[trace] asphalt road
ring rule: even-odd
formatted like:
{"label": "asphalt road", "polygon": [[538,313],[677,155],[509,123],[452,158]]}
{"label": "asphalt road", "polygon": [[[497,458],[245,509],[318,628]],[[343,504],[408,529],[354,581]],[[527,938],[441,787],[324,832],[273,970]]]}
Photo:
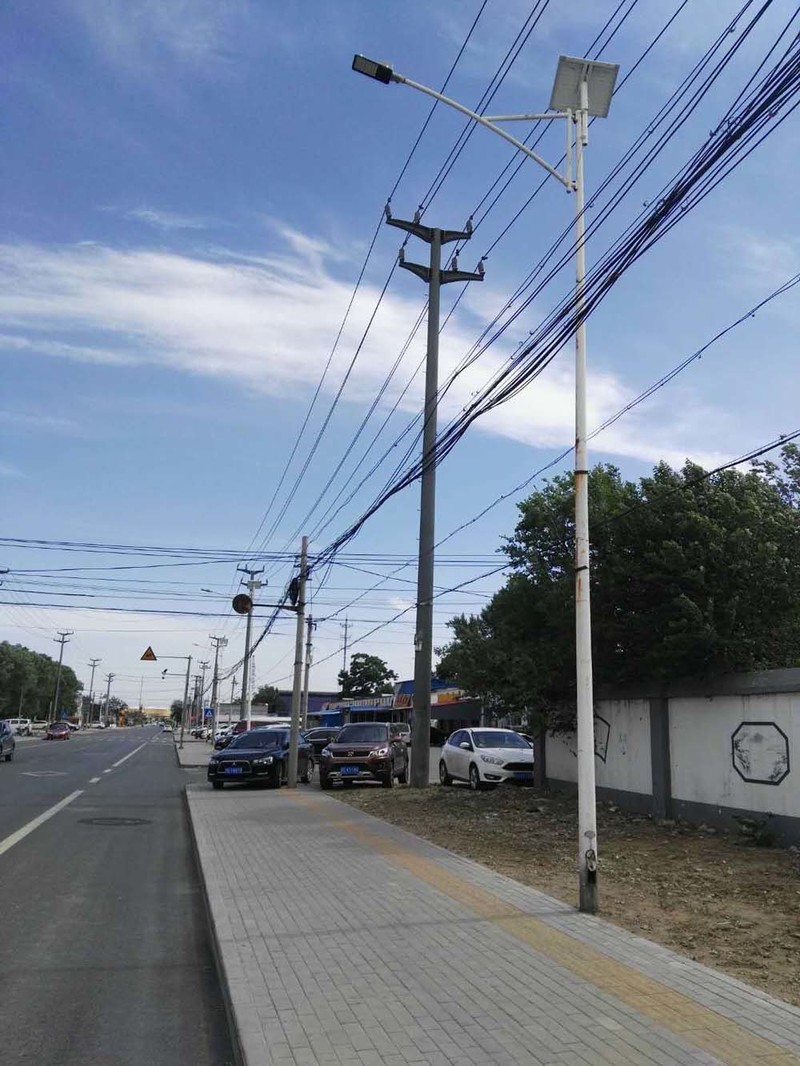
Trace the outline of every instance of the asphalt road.
{"label": "asphalt road", "polygon": [[18,745],[15,761],[0,765],[0,1054],[3,1063],[41,1066],[176,1066],[223,1066],[234,1061],[181,794],[188,776],[176,764],[172,741],[155,728],[132,728],[76,735],[67,742],[26,741]]}

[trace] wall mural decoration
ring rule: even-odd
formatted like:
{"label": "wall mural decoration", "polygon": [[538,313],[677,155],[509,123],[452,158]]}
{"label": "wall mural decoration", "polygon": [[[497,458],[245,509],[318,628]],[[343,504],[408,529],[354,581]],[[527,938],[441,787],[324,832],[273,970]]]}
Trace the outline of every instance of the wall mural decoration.
{"label": "wall mural decoration", "polygon": [[773,785],[780,785],[790,772],[790,758],[788,737],[779,726],[772,722],[755,722],[745,721],[739,725],[732,735],[732,759],[733,767],[742,779],[750,783]]}

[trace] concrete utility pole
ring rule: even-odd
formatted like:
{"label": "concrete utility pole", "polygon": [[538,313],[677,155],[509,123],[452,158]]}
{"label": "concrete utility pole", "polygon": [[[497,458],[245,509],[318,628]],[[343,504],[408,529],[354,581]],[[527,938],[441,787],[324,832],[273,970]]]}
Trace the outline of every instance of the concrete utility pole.
{"label": "concrete utility pole", "polygon": [[228,725],[231,721],[232,708],[235,701],[235,690],[238,682],[236,677],[234,676],[231,682],[231,691],[230,704],[228,716]]}
{"label": "concrete utility pole", "polygon": [[304,731],[307,727],[309,696],[310,669],[312,661],[312,630],[316,627],[310,614],[306,620],[307,632],[303,691],[301,705],[301,727]]}
{"label": "concrete utility pole", "polygon": [[89,707],[88,720],[90,724],[93,717],[93,687],[96,667],[102,660],[98,658],[90,660],[88,665],[91,667],[91,674],[89,690]]}
{"label": "concrete utility pole", "polygon": [[227,638],[214,636],[209,636],[215,650],[211,700],[212,712],[212,718],[211,731],[212,739],[215,732],[218,727],[219,705],[219,654],[220,648],[226,647],[228,643]]}
{"label": "concrete utility pole", "polygon": [[[251,703],[248,686],[252,620],[252,603],[247,615],[242,684],[240,700],[240,716],[247,719],[247,730],[251,728]],[[247,588],[251,601],[256,590],[262,587],[262,582],[256,579],[257,574],[263,573],[263,568],[256,570],[252,570],[246,567],[237,567],[238,571],[248,575],[248,580],[240,582]]]}
{"label": "concrete utility pole", "polygon": [[191,655],[187,657],[187,664],[185,680],[184,694],[181,717],[181,726],[179,743],[179,747],[182,749],[184,745],[184,734],[187,716],[189,688],[192,659]]}
{"label": "concrete utility pole", "polygon": [[209,661],[203,661],[199,663],[201,670],[201,675],[199,695],[199,715],[198,726],[203,727],[205,719],[204,712],[205,676],[209,665]]}
{"label": "concrete utility pole", "polygon": [[431,245],[429,267],[405,262],[402,247],[400,253],[400,266],[415,274],[428,284],[427,349],[424,414],[416,617],[411,778],[412,787],[425,788],[429,782],[432,656],[433,650],[434,547],[435,543],[435,467],[434,452],[437,430],[438,359],[440,324],[440,286],[450,282],[483,280],[482,265],[476,273],[459,270],[454,255],[451,269],[441,270],[441,249],[444,244],[468,240],[472,232],[471,220],[463,231],[446,230],[422,225],[418,211],[411,222],[392,218],[387,203],[386,218],[388,224],[406,231]]}
{"label": "concrete utility pole", "polygon": [[110,673],[106,675],[107,687],[105,705],[105,713],[106,721],[108,721],[109,713],[109,707],[111,683],[116,674]]}
{"label": "concrete utility pole", "polygon": [[53,705],[53,721],[57,720],[58,716],[58,705],[60,690],[62,667],[64,648],[65,644],[69,642],[68,638],[72,635],[74,631],[59,631],[59,637],[53,638],[55,642],[60,644],[60,648],[55,689]]}
{"label": "concrete utility pole", "polygon": [[349,620],[345,618],[344,622],[339,624],[344,631],[343,661],[342,668],[343,672],[347,672],[348,631],[349,633]]}
{"label": "concrete utility pole", "polygon": [[302,694],[303,648],[303,636],[307,571],[307,556],[308,536],[302,537],[298,588],[296,638],[292,703],[292,714],[287,787],[296,789],[298,765],[298,748]]}

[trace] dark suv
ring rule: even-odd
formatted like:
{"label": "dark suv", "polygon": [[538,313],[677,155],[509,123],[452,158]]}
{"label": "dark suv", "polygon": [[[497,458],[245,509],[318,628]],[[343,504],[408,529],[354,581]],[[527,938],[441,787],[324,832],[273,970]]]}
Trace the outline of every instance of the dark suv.
{"label": "dark suv", "polygon": [[392,788],[395,776],[401,784],[407,783],[408,757],[406,744],[399,736],[391,723],[365,722],[349,724],[343,727],[335,740],[328,744],[320,755],[320,787],[329,790],[336,781],[348,786],[354,781],[378,780],[384,787]]}

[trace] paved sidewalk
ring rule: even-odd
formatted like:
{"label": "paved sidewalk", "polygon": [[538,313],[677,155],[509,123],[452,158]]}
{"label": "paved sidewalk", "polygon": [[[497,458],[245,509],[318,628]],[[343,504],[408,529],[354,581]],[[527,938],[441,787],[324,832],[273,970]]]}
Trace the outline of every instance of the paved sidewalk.
{"label": "paved sidewalk", "polygon": [[183,767],[207,767],[210,758],[214,753],[213,745],[205,741],[195,739],[185,735],[183,749],[179,745],[179,732],[175,737],[175,745],[179,763]]}
{"label": "paved sidewalk", "polygon": [[188,803],[225,984],[245,1063],[373,1066],[488,1064],[492,1066],[564,1064],[730,1064],[776,1066],[800,1063],[800,1010],[639,938],[376,819],[329,796],[301,788],[293,792],[213,791],[190,785]]}

